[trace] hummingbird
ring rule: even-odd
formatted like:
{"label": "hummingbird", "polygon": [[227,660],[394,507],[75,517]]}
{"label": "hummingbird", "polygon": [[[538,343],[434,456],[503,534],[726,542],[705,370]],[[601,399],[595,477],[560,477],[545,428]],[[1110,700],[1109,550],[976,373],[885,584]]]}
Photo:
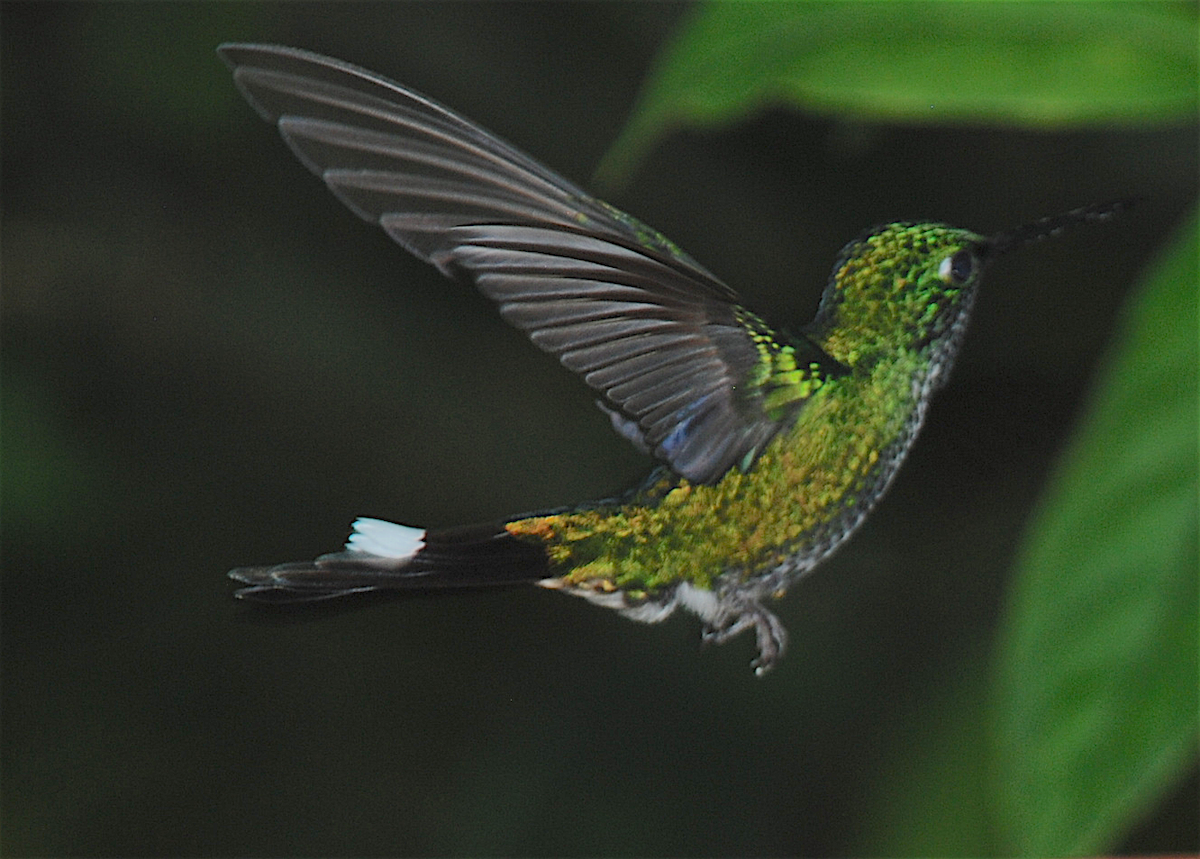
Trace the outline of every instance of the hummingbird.
{"label": "hummingbird", "polygon": [[218,50],[250,105],[279,131],[296,156],[351,210],[451,279],[471,284],[498,305],[500,315],[583,379],[618,433],[657,462],[644,482],[618,497],[464,526],[428,530],[373,518],[358,518],[343,549],[308,561],[233,569],[239,599],[273,603],[307,602],[375,591],[423,590],[530,583],[576,595],[638,621],[657,623],[681,607],[699,617],[704,641],[720,643],[753,629],[758,675],[775,666],[787,647],[787,631],[768,605],[847,540],[886,492],[921,428],[933,393],[944,385],[960,347],[984,268],[994,258],[1078,224],[1107,220],[1129,204],[1123,201],[1080,208],[989,237],[935,222],[895,222],[867,231],[840,251],[812,322],[790,337],[747,308],[736,292],[660,233],[596,198],[464,117],[413,90],[354,65],[295,48],[225,43]]}

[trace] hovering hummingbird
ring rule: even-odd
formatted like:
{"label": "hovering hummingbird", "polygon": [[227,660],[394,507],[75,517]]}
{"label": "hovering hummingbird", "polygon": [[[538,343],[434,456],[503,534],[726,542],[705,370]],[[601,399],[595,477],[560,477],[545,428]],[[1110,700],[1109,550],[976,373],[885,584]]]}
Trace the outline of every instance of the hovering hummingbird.
{"label": "hovering hummingbird", "polygon": [[682,606],[703,620],[703,639],[719,643],[752,628],[757,636],[759,675],[776,664],[786,647],[787,631],[766,605],[848,539],[887,490],[922,425],[932,393],[944,384],[962,339],[983,268],[989,259],[1077,224],[1105,220],[1128,205],[1122,202],[1083,208],[989,237],[938,223],[891,223],[868,232],[842,249],[812,322],[798,336],[784,336],[743,305],[735,292],[657,231],[590,195],[475,124],[406,87],[350,64],[293,48],[229,43],[218,49],[246,98],[282,135],[299,159],[361,218],[379,225],[399,244],[452,279],[467,281],[498,303],[501,316],[583,378],[619,433],[659,462],[646,481],[622,497],[466,527],[429,530],[360,517],[343,550],[310,561],[234,569],[239,598],[277,603],[319,600],[370,591],[469,587],[529,582],[583,597],[639,621],[657,622]]}

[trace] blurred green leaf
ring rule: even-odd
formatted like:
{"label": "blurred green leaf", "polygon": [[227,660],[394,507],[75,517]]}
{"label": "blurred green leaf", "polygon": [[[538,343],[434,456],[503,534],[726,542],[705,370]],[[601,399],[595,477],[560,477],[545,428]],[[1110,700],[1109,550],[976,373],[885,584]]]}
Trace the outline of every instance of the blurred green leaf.
{"label": "blurred green leaf", "polygon": [[921,123],[977,123],[1045,129],[1102,124],[1145,124],[1192,121],[1197,111],[1197,20],[1192,7],[1157,3],[718,3],[700,6],[662,56],[630,120],[598,170],[597,181],[611,186],[622,181],[659,137],[680,126],[710,126],[731,123],[764,106],[777,105],[874,121]]}
{"label": "blurred green leaf", "polygon": [[855,841],[850,845],[850,855],[905,856],[988,856],[997,854],[990,827],[987,758],[979,750],[986,746],[988,662],[983,652],[962,653],[958,663],[943,665],[913,711],[892,726],[893,738],[888,752],[870,783],[870,791],[854,824]]}
{"label": "blurred green leaf", "polygon": [[1195,758],[1197,742],[1198,517],[1197,224],[1194,213],[1134,296],[1120,337],[1087,416],[1027,536],[997,654],[993,723],[996,760],[996,800],[1007,849],[1018,855],[1074,855],[1110,849],[1174,785]]}

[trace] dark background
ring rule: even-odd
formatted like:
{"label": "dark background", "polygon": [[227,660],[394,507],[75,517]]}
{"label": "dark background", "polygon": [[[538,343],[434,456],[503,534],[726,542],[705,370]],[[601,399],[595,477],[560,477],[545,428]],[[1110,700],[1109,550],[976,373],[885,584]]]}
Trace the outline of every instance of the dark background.
{"label": "dark background", "polygon": [[[275,41],[332,54],[404,82],[461,111],[584,185],[629,112],[653,56],[687,8],[671,4],[3,4],[3,836],[6,855],[452,854],[722,855],[887,853],[887,843],[868,841],[883,766],[905,747],[915,713],[985,659],[1022,527],[1073,424],[1129,289],[1196,194],[1196,129],[1043,133],[871,126],[771,111],[726,132],[670,136],[611,201],[670,235],[781,326],[807,322],[841,245],[874,222],[931,217],[984,232],[1131,192],[1149,199],[1128,218],[1005,258],[990,271],[960,363],[890,496],[856,538],[778,606],[793,642],[782,665],[763,681],[751,674],[752,637],[704,650],[693,618],[642,627],[577,600],[531,588],[387,603],[323,617],[265,615],[234,603],[224,571],[236,565],[306,558],[337,548],[357,514],[433,527],[608,495],[640,477],[648,463],[612,433],[584,386],[502,323],[485,300],[444,280],[345,211],[242,100],[214,49],[223,40]],[[1194,850],[1195,778],[1129,837],[1128,850]],[[962,795],[953,813],[987,815],[981,796]]]}

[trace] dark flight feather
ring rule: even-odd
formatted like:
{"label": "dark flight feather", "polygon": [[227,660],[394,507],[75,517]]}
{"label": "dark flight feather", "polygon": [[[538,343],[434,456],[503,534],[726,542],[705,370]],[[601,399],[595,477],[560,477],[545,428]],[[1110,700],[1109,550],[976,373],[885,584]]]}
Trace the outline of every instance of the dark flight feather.
{"label": "dark flight feather", "polygon": [[[220,50],[241,90],[262,116],[276,125],[299,159],[360,217],[380,225],[395,241],[448,276],[466,279],[499,304],[501,315],[584,379],[597,392],[621,433],[694,482],[714,482],[733,466],[746,466],[795,413],[767,415],[759,389],[747,382],[761,356],[764,336],[778,344],[785,342],[756,320],[756,331],[747,330],[736,293],[657,232],[595,198],[471,122],[419,94],[355,66],[296,49],[261,45],[224,45]],[[788,341],[800,366],[819,365],[834,373],[839,369],[816,345],[802,338]]]}

